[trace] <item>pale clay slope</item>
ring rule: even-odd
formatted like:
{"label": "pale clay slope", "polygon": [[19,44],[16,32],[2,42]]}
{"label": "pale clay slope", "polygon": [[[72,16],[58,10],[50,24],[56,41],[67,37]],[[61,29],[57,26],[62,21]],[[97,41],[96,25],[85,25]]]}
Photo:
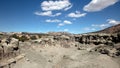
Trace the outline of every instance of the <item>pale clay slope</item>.
{"label": "pale clay slope", "polygon": [[12,68],[120,68],[119,66],[120,64],[119,65],[116,61],[112,60],[112,58],[106,55],[101,54],[93,52],[91,52],[91,53],[86,50],[77,50],[77,48],[65,48],[54,46],[42,47],[32,46],[32,48],[23,50],[26,55],[27,56],[23,59],[17,62]]}

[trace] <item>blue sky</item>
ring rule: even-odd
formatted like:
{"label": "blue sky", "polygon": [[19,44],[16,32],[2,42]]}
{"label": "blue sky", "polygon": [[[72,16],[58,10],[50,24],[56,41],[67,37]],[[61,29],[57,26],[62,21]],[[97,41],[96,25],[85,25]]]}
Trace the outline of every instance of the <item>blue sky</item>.
{"label": "blue sky", "polygon": [[116,25],[120,23],[120,0],[0,0],[0,31],[5,32],[44,32],[42,33],[47,32],[53,31],[58,32],[64,31],[72,33],[82,33],[91,32],[103,29],[111,26]]}

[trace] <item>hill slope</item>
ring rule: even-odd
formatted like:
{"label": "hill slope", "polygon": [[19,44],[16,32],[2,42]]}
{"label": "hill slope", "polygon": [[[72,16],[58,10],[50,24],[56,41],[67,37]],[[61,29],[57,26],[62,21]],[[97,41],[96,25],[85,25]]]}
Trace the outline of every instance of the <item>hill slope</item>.
{"label": "hill slope", "polygon": [[95,32],[96,33],[119,33],[120,31],[120,24],[113,26],[106,28],[106,29]]}

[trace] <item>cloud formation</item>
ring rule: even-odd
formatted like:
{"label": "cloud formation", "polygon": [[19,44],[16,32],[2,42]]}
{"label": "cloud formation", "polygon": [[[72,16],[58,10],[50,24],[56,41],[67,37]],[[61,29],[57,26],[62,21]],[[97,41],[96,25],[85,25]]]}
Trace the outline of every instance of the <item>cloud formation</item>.
{"label": "cloud formation", "polygon": [[72,22],[67,20],[63,20],[65,21],[62,23],[67,24],[72,24]]}
{"label": "cloud formation", "polygon": [[58,26],[64,26],[66,24],[62,23],[59,23]]}
{"label": "cloud formation", "polygon": [[120,0],[92,0],[89,4],[85,5],[83,9],[85,11],[91,12],[100,11],[107,7],[108,7],[115,4],[115,3],[119,1]]}
{"label": "cloud formation", "polygon": [[49,16],[53,17],[61,15],[61,13],[59,13],[53,14],[52,11],[46,11],[44,12],[35,12],[34,14],[41,16]]}
{"label": "cloud formation", "polygon": [[108,20],[108,24],[115,25],[120,24],[120,21],[119,21],[112,19],[108,19],[107,22]]}
{"label": "cloud formation", "polygon": [[67,20],[64,20],[63,23],[59,23],[58,26],[61,26],[68,25],[72,24],[72,22]]}
{"label": "cloud formation", "polygon": [[94,28],[86,27],[82,30],[89,31],[95,31],[97,29]]}
{"label": "cloud formation", "polygon": [[85,13],[81,13],[78,11],[74,12],[76,13],[70,13],[69,12],[68,17],[77,18],[83,17],[87,14]]}
{"label": "cloud formation", "polygon": [[53,17],[61,15],[63,13],[58,12],[60,13],[57,13],[53,14],[53,11],[58,10],[65,10],[66,11],[70,9],[71,7],[72,9],[72,4],[68,1],[70,0],[50,0],[48,1],[44,1],[41,3],[41,7],[42,11],[40,12],[35,12],[36,15],[45,16],[49,16]]}
{"label": "cloud formation", "polygon": [[68,1],[70,0],[57,0],[53,1],[51,0],[49,1],[44,1],[41,3],[41,7],[43,11],[47,11],[60,10],[64,9],[67,10],[71,8],[72,6],[71,7],[72,4]]}
{"label": "cloud formation", "polygon": [[57,19],[51,20],[52,19],[47,19],[46,22],[52,23],[56,22],[60,22],[62,21]]}
{"label": "cloud formation", "polygon": [[108,18],[107,23],[101,24],[92,24],[91,27],[97,29],[95,28],[104,29],[111,26],[115,25],[120,24],[120,21],[118,21],[113,19],[109,19]]}
{"label": "cloud formation", "polygon": [[45,16],[51,16],[52,14],[52,12],[51,11],[48,11],[44,12],[35,12],[36,15]]}
{"label": "cloud formation", "polygon": [[97,28],[95,27],[102,29],[103,29],[109,26],[109,24],[93,24],[90,26]]}

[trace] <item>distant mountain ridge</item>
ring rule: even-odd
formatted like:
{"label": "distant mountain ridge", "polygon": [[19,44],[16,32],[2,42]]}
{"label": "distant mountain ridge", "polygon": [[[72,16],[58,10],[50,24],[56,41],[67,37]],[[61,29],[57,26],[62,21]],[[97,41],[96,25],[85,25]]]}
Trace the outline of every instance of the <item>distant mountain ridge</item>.
{"label": "distant mountain ridge", "polygon": [[112,26],[102,30],[94,32],[92,33],[110,33],[111,34],[116,33],[120,33],[120,24],[114,26]]}

